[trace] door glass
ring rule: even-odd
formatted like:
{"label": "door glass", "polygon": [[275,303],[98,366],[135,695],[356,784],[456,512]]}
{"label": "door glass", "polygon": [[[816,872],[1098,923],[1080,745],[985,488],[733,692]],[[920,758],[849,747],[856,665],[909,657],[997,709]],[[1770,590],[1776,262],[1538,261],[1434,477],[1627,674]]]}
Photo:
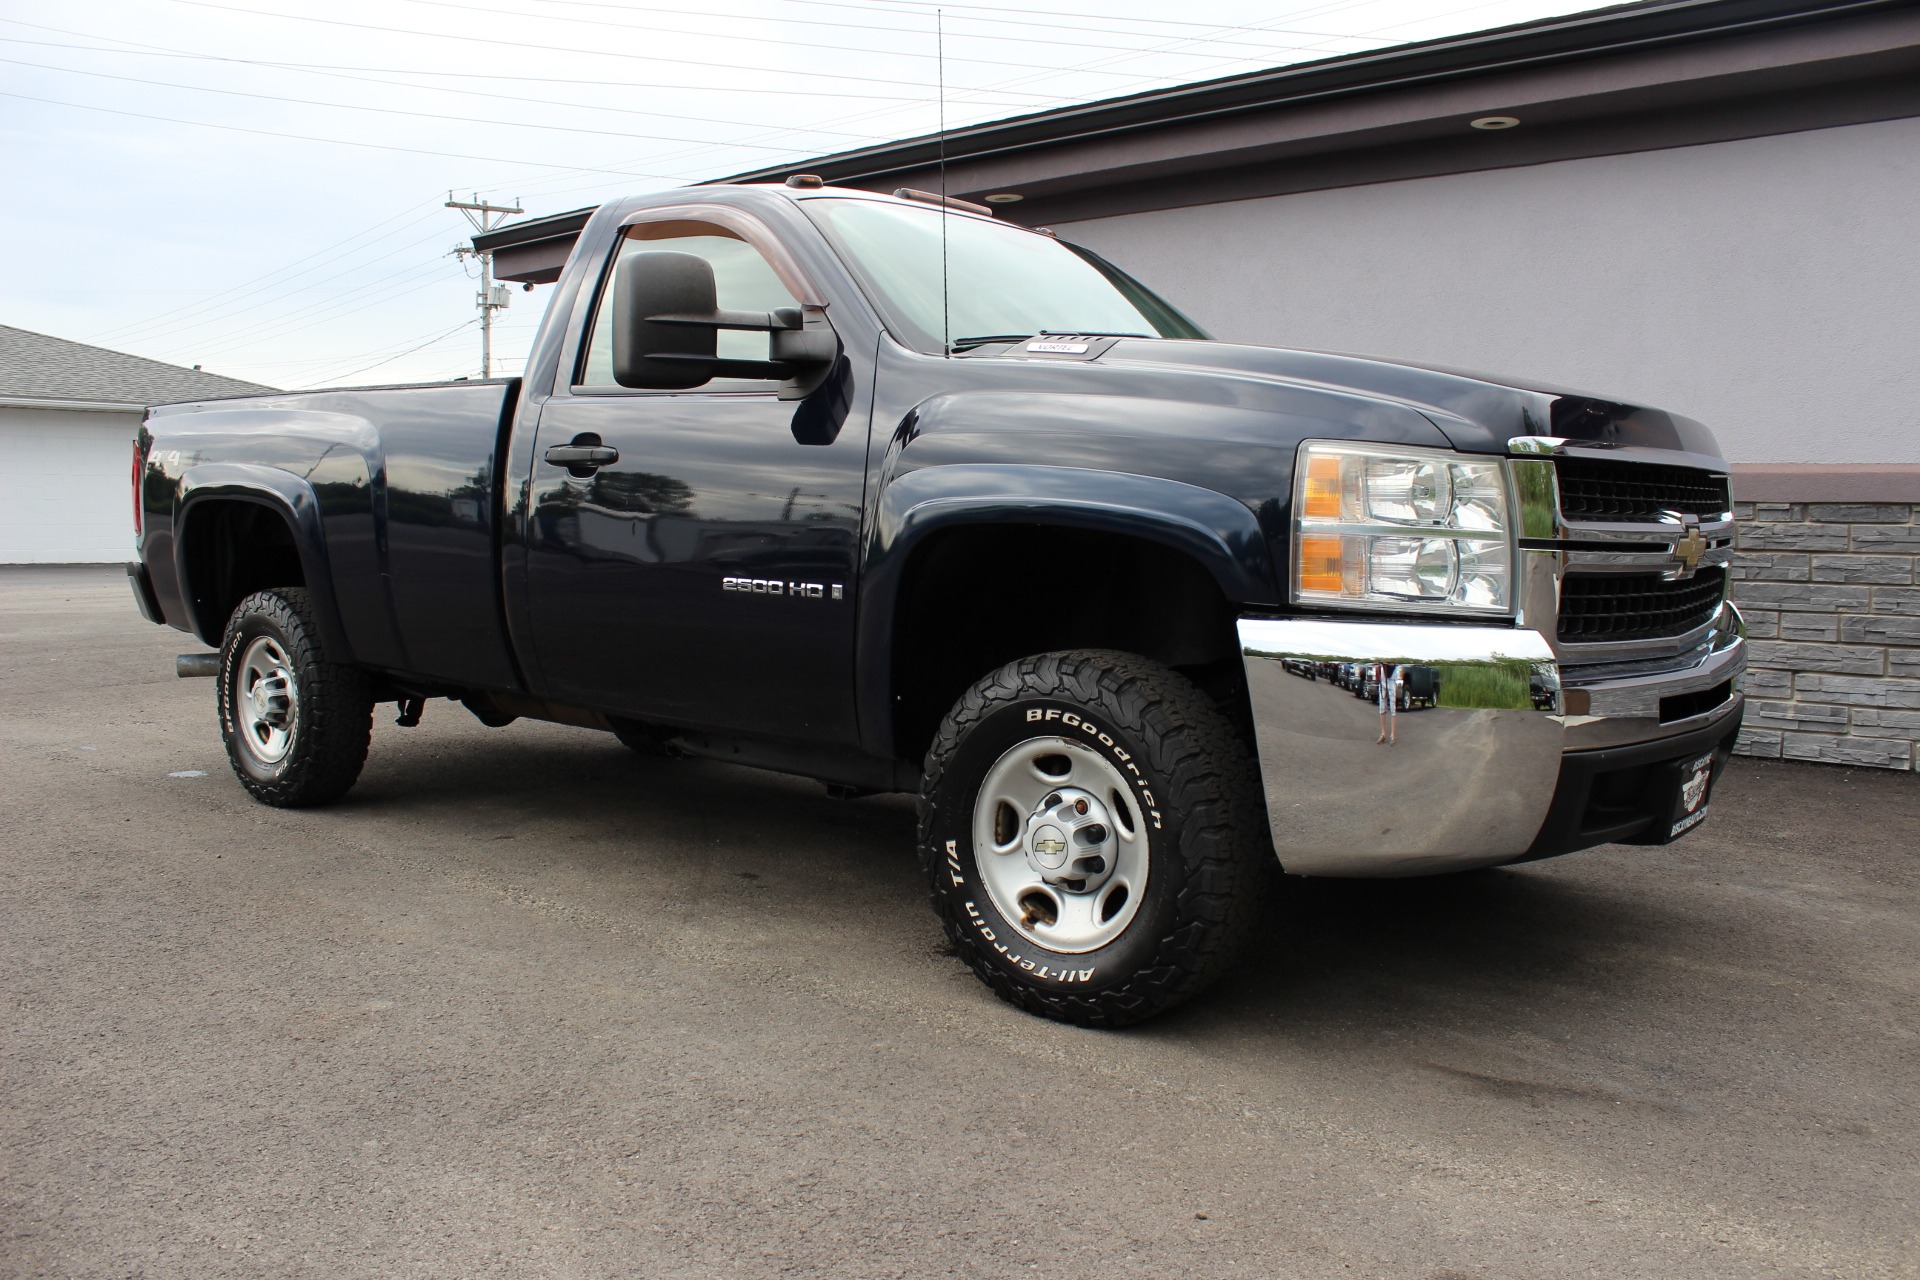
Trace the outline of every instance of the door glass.
{"label": "door glass", "polygon": [[[664,251],[693,254],[709,262],[714,269],[718,307],[723,310],[768,311],[800,305],[763,256],[734,231],[711,223],[683,220],[643,223],[627,229],[609,272],[633,254]],[[617,388],[611,365],[611,274],[602,291],[578,385],[589,388]],[[717,355],[722,358],[764,361],[769,360],[771,335],[761,332],[720,330],[717,336]],[[776,388],[774,380],[713,379],[699,389],[707,391],[762,391]]]}

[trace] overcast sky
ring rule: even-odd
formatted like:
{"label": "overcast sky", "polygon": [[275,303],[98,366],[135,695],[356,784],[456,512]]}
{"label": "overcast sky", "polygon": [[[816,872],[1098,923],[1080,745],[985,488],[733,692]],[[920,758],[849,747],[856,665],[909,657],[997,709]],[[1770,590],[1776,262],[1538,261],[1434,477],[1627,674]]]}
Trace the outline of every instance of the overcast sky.
{"label": "overcast sky", "polygon": [[[0,0],[0,322],[284,387],[442,378],[478,373],[472,268],[449,255],[471,230],[444,202],[449,192],[523,205],[530,217],[937,128],[935,7],[944,32],[947,124],[960,124],[1597,7],[1538,0],[1056,0],[934,4],[910,0],[248,0]],[[496,338],[496,372],[518,373],[549,291],[516,292]]]}

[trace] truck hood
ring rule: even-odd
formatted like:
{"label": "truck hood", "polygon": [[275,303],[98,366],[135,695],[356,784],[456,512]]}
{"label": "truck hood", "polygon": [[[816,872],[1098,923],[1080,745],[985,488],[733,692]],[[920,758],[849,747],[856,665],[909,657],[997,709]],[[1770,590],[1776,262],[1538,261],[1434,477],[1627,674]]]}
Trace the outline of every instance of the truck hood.
{"label": "truck hood", "polygon": [[[1093,356],[1101,365],[1151,367],[1198,377],[1233,377],[1303,386],[1332,388],[1404,404],[1428,417],[1455,448],[1465,452],[1506,454],[1509,440],[1520,436],[1549,436],[1601,447],[1652,449],[1694,455],[1687,462],[1724,469],[1718,444],[1706,426],[1683,416],[1598,395],[1519,380],[1361,356],[1206,341],[1121,338]],[[1023,354],[1018,346],[1006,354]]]}

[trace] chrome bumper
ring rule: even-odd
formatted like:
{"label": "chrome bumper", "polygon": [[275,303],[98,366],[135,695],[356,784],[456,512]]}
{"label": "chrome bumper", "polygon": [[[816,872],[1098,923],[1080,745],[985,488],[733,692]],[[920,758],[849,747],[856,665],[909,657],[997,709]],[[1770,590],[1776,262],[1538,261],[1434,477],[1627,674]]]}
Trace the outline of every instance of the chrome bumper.
{"label": "chrome bumper", "polygon": [[[1689,653],[1658,663],[1562,665],[1545,636],[1527,628],[1294,618],[1242,618],[1238,628],[1273,841],[1284,870],[1303,875],[1383,877],[1419,875],[1511,862],[1526,856],[1541,833],[1559,782],[1563,753],[1678,737],[1708,728],[1738,711],[1745,647],[1737,614],[1728,605],[1708,640]],[[1399,664],[1411,682],[1437,693],[1432,703],[1397,713],[1394,745],[1378,745],[1382,721],[1375,701],[1328,682],[1333,663]],[[1687,702],[1669,703],[1662,721],[1662,699],[1704,695],[1731,681],[1730,696],[1693,715]]]}

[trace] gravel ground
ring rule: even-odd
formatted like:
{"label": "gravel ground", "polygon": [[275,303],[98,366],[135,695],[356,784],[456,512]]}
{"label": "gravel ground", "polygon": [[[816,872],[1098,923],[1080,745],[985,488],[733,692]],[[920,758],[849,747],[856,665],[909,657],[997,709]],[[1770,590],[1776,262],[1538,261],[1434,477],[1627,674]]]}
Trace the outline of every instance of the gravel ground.
{"label": "gravel ground", "polygon": [[1919,783],[1913,775],[1736,761],[1704,829],[1670,849],[1607,848],[1540,865],[1427,882],[1298,883],[1248,964],[1206,999],[1142,1028],[1105,1034],[1045,1023],[1000,1005],[941,949],[912,857],[912,806],[902,798],[831,802],[817,785],[719,764],[639,760],[604,735],[535,723],[488,731],[444,701],[413,731],[382,715],[363,781],[339,807],[288,813],[253,805],[231,776],[215,730],[212,682],[174,680],[170,660],[191,638],[140,621],[117,570],[0,569],[0,1088],[0,1276],[518,1276],[1578,1277],[1909,1276],[1920,1274]]}

